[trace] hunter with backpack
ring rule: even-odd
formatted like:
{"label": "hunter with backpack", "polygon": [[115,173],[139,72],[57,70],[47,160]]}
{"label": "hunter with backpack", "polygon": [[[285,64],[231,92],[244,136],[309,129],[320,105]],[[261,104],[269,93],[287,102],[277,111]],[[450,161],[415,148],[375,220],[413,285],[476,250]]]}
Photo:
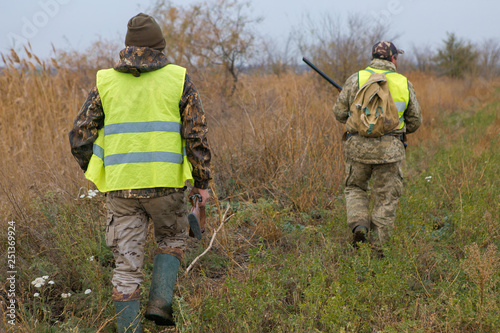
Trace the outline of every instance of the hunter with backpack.
{"label": "hunter with backpack", "polygon": [[[388,41],[382,41],[375,44],[372,49],[372,60],[369,67],[351,75],[347,80],[334,107],[334,113],[337,120],[346,124],[345,142],[346,168],[345,191],[347,211],[347,222],[353,233],[353,244],[370,241],[381,253],[380,245],[386,242],[394,225],[396,210],[403,188],[402,162],[405,157],[406,133],[416,132],[422,122],[421,110],[412,85],[405,76],[397,73],[398,56],[404,52],[397,49],[393,43]],[[374,203],[370,216],[369,194],[369,179],[374,179],[371,187]]]}

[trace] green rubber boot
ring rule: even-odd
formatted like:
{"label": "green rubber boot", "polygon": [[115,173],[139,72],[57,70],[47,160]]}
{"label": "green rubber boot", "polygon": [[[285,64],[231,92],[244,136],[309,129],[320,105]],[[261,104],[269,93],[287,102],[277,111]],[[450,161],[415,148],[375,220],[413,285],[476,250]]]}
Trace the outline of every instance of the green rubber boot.
{"label": "green rubber boot", "polygon": [[155,321],[156,325],[165,326],[174,326],[173,313],[172,307],[173,291],[180,263],[179,259],[172,255],[168,254],[156,254],[154,260],[153,271],[148,304],[145,313],[145,317],[150,320]]}
{"label": "green rubber boot", "polygon": [[117,323],[118,333],[142,333],[142,330],[140,322],[141,317],[140,314],[140,300],[133,300],[129,301],[114,301],[115,309],[117,316]]}

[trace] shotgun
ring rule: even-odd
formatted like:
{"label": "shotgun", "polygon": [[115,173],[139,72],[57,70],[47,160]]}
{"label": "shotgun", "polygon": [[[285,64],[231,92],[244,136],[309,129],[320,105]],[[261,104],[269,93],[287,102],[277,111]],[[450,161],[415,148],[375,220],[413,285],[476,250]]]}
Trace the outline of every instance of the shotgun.
{"label": "shotgun", "polygon": [[313,64],[307,59],[304,57],[301,59],[308,65],[325,79],[331,84],[340,92],[342,89],[342,87],[324,73]]}

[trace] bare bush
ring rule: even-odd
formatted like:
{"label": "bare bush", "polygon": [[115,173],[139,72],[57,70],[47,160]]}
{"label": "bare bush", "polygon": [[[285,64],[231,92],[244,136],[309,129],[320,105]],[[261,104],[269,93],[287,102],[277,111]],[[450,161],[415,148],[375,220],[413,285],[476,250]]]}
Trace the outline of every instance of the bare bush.
{"label": "bare bush", "polygon": [[487,79],[491,79],[492,78],[500,75],[500,44],[498,39],[489,39],[482,42],[477,49],[478,53],[477,63],[479,75]]}
{"label": "bare bush", "polygon": [[284,74],[290,70],[294,69],[296,66],[296,62],[293,55],[294,51],[294,43],[293,36],[291,33],[286,40],[285,45],[281,46],[276,40],[268,37],[262,40],[262,50],[263,50],[261,58],[259,62],[262,68],[271,72],[274,74],[279,75]]}
{"label": "bare bush", "polygon": [[465,250],[467,257],[461,264],[461,267],[465,272],[470,280],[476,287],[478,295],[479,301],[477,304],[478,317],[477,315],[477,326],[479,327],[479,331],[483,331],[482,327],[484,314],[494,306],[490,304],[494,302],[494,296],[489,292],[496,283],[496,278],[495,274],[498,270],[500,261],[500,257],[495,244],[489,244],[483,254],[476,242],[471,245],[467,246]]}
{"label": "bare bush", "polygon": [[242,65],[246,63],[254,51],[255,34],[252,30],[253,24],[259,22],[260,18],[253,18],[244,11],[250,7],[250,1],[240,2],[236,0],[216,0],[209,2],[202,2],[185,7],[175,7],[169,1],[159,0],[152,9],[154,15],[158,20],[165,35],[167,44],[165,53],[173,61],[181,65],[187,66],[190,71],[195,71],[197,67],[206,67],[222,68],[226,75],[225,80],[230,86],[230,94],[234,93]]}
{"label": "bare bush", "polygon": [[427,73],[435,70],[435,67],[433,59],[435,55],[435,53],[429,45],[425,45],[421,46],[413,46],[412,48],[411,55],[405,55],[404,59],[412,59],[412,66],[416,70]]}
{"label": "bare bush", "polygon": [[363,17],[353,15],[348,17],[345,30],[339,21],[334,20],[331,16],[326,15],[320,20],[314,20],[309,17],[306,23],[306,28],[299,30],[295,30],[296,36],[300,51],[305,55],[309,57],[331,77],[343,82],[353,73],[366,66],[371,56],[371,48],[377,42],[385,38],[391,40],[394,38],[387,38],[388,31],[388,27],[375,23],[371,20],[367,20]]}

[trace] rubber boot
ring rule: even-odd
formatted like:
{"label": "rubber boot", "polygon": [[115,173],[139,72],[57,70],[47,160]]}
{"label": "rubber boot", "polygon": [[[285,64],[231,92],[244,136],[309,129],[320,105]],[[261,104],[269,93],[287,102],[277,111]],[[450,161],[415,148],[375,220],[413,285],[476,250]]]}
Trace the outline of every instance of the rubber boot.
{"label": "rubber boot", "polygon": [[142,333],[142,330],[140,322],[140,300],[134,300],[130,301],[114,301],[115,309],[117,316],[117,323],[118,333]]}
{"label": "rubber boot", "polygon": [[140,304],[141,296],[139,287],[132,294],[125,294],[118,291],[115,286],[112,296],[114,302],[117,319],[117,323],[118,333],[142,333],[142,330],[140,322],[141,318],[140,311]]}
{"label": "rubber boot", "polygon": [[356,248],[358,248],[358,243],[365,243],[367,242],[368,230],[365,226],[359,225],[353,229],[353,246]]}
{"label": "rubber boot", "polygon": [[174,326],[173,313],[172,307],[173,291],[180,262],[175,255],[161,253],[163,254],[156,254],[154,260],[153,271],[148,304],[146,310],[145,317],[150,320],[154,321],[157,325],[164,326]]}

